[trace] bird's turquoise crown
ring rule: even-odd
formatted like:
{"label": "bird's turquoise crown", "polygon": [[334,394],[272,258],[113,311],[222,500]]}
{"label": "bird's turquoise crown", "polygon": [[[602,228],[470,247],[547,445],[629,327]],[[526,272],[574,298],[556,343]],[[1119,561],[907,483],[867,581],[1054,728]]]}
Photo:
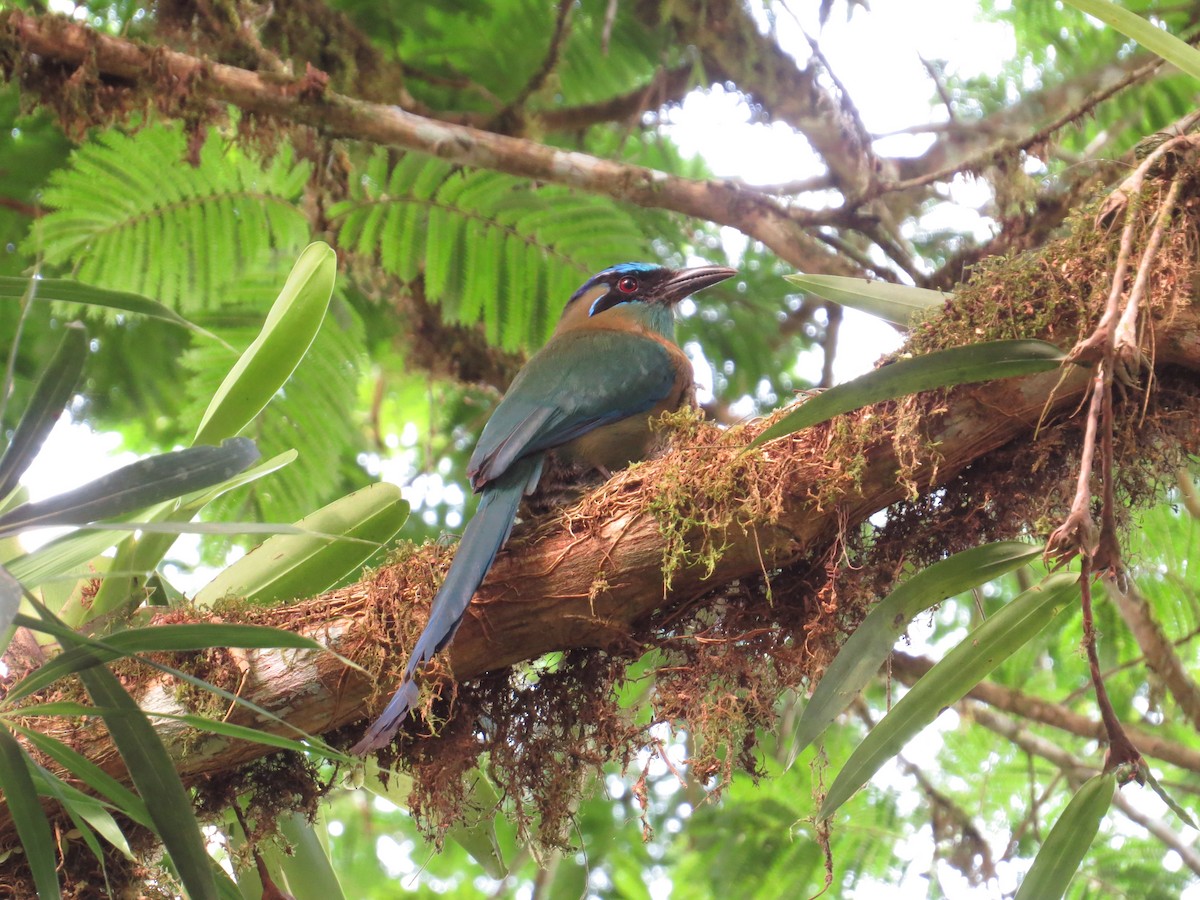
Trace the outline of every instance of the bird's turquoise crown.
{"label": "bird's turquoise crown", "polygon": [[587,280],[569,299],[568,305],[580,297],[598,284],[606,281],[615,276],[631,274],[636,275],[643,275],[662,270],[665,268],[657,264],[644,262],[627,262],[617,264],[599,272]]}

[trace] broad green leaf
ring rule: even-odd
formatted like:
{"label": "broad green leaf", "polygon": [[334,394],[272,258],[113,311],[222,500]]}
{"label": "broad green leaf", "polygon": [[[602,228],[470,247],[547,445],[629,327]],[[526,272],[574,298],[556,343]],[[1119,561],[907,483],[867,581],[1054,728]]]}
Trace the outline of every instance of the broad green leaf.
{"label": "broad green leaf", "polygon": [[237,361],[218,389],[203,416],[193,443],[204,444],[234,436],[253,420],[288,379],[312,343],[324,319],[332,293],[336,271],[336,254],[324,242],[314,242],[303,251],[267,316],[260,333]]}
{"label": "broad green leaf", "polygon": [[1078,592],[1078,575],[1071,573],[1059,573],[1048,577],[1040,584],[1024,592],[973,631],[915,684],[862,741],[840,771],[821,806],[817,817],[827,819],[912,738],[940,715],[944,708],[958,701],[996,667],[1049,625],[1061,610]]}
{"label": "broad green leaf", "polygon": [[910,326],[925,311],[942,307],[954,295],[937,291],[862,278],[839,276],[796,274],[784,276],[786,280],[809,292],[844,306],[859,310],[904,327]]}
{"label": "broad green leaf", "polygon": [[846,642],[825,672],[805,707],[797,725],[787,763],[789,768],[796,758],[852,701],[878,671],[913,618],[921,612],[949,597],[974,588],[1031,561],[1041,555],[1041,548],[1009,540],[969,549],[932,565],[908,579],[874,607]]}
{"label": "broad green leaf", "polygon": [[407,520],[409,505],[401,498],[399,487],[385,483],[376,483],[333,502],[296,523],[299,529],[320,534],[345,535],[371,544],[332,540],[312,534],[272,537],[224,570],[195,596],[196,605],[206,606],[225,596],[241,597],[255,603],[269,604],[282,600],[315,595],[334,585],[368,559],[377,547],[389,541]]}
{"label": "broad green leaf", "polygon": [[15,533],[28,528],[55,525],[81,525],[118,516],[225,481],[248,467],[259,458],[254,442],[246,438],[234,438],[225,441],[220,447],[200,446],[154,456],[132,463],[74,490],[37,502],[23,504],[0,517],[0,534]]}
{"label": "broad green leaf", "polygon": [[31,552],[17,557],[6,564],[11,574],[30,590],[52,580],[67,578],[74,580],[79,578],[102,577],[102,573],[79,567],[98,556],[120,539],[121,533],[84,528],[55,539]]}
{"label": "broad green leaf", "polygon": [[111,672],[102,665],[80,670],[79,675],[96,706],[119,711],[102,713],[107,728],[141,797],[145,802],[156,831],[170,857],[191,900],[217,900],[218,894],[201,830],[193,812],[190,799],[153,725]]}
{"label": "broad green leaf", "polygon": [[278,822],[281,832],[294,849],[293,854],[280,858],[281,867],[286,879],[288,888],[296,900],[343,900],[344,895],[326,849],[321,843],[312,824],[301,813],[293,812],[280,817]]}
{"label": "broad green leaf", "polygon": [[228,347],[224,340],[188,320],[166,305],[139,294],[102,288],[70,279],[58,278],[32,278],[0,276],[0,300],[20,300],[32,281],[36,281],[35,299],[43,301],[73,303],[129,313],[162,321],[185,328]]}
{"label": "broad green leaf", "polygon": [[1127,9],[1109,0],[1065,0],[1069,5],[1104,22],[1194,78],[1200,78],[1200,52],[1180,39]]}
{"label": "broad green leaf", "polygon": [[1080,787],[1051,830],[1019,888],[1015,900],[1058,900],[1065,895],[1067,889],[1094,840],[1101,822],[1111,805],[1117,779],[1114,773],[1102,773],[1092,777]]}
{"label": "broad green leaf", "polygon": [[232,647],[244,649],[281,648],[324,650],[322,645],[304,636],[271,627],[228,623],[196,623],[155,626],[131,629],[106,636],[102,642],[92,642],[65,650],[17,682],[6,695],[6,703],[14,702],[69,674],[125,656],[145,652],[171,652],[199,650],[215,647]]}
{"label": "broad green leaf", "polygon": [[1053,370],[1065,360],[1065,354],[1052,344],[1031,340],[1004,340],[957,347],[891,363],[853,380],[824,391],[808,400],[765,430],[750,444],[750,448],[815,425],[840,414],[872,404],[927,390]]}
{"label": "broad green leaf", "polygon": [[55,353],[41,373],[28,404],[0,461],[0,498],[7,497],[17,485],[18,481],[40,450],[46,438],[70,401],[78,384],[88,352],[87,330],[79,323],[70,323],[65,327],[62,339]]}
{"label": "broad green leaf", "polygon": [[57,854],[49,823],[39,801],[25,752],[7,727],[0,726],[0,782],[8,812],[15,826],[40,898],[44,900],[61,897],[56,871]]}

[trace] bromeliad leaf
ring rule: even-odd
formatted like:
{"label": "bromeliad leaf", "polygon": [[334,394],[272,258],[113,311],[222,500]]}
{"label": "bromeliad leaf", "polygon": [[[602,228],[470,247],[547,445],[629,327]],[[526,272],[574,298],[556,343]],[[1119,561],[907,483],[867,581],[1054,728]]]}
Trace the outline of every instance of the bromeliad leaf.
{"label": "bromeliad leaf", "polygon": [[848,706],[884,663],[899,637],[917,614],[948,597],[967,591],[1033,560],[1041,554],[1041,548],[1018,542],[1001,542],[967,550],[941,561],[914,575],[875,606],[842,647],[832,664],[827,668],[806,706],[797,725],[787,766]]}
{"label": "bromeliad leaf", "polygon": [[21,505],[0,517],[0,536],[17,533],[27,528],[57,525],[82,525],[123,515],[135,510],[225,481],[253,464],[260,456],[253,442],[245,437],[227,440],[219,447],[201,446],[159,455],[140,460],[76,489],[45,500]]}
{"label": "bromeliad leaf", "polygon": [[1102,773],[1092,777],[1080,787],[1051,830],[1019,888],[1015,900],[1058,900],[1063,897],[1080,864],[1094,840],[1100,824],[1112,802],[1116,781],[1116,773]]}
{"label": "bromeliad leaf", "polygon": [[920,357],[893,362],[851,381],[829,389],[808,400],[764,431],[750,445],[750,450],[769,441],[812,426],[838,415],[872,404],[931,389],[1049,371],[1058,367],[1066,358],[1060,349],[1049,343],[1031,340],[1005,340],[952,348]]}
{"label": "bromeliad leaf", "polygon": [[6,498],[37,454],[75,392],[88,352],[87,330],[79,323],[70,323],[66,327],[61,341],[54,355],[41,374],[28,404],[0,461],[0,498]]}
{"label": "bromeliad leaf", "polygon": [[920,679],[863,740],[840,771],[822,805],[817,817],[827,819],[886,762],[900,752],[904,744],[935,719],[945,707],[958,701],[997,666],[1037,634],[1044,630],[1068,601],[1077,595],[1078,575],[1060,572],[1021,594],[975,630]]}
{"label": "bromeliad leaf", "polygon": [[938,291],[860,278],[841,276],[796,274],[784,276],[786,280],[809,292],[844,306],[862,311],[903,327],[910,327],[923,312],[943,306],[953,295]]}

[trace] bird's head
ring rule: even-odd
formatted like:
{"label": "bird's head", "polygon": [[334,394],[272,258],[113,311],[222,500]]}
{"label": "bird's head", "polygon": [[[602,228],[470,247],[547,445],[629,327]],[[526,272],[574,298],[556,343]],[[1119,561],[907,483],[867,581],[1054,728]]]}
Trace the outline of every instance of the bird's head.
{"label": "bird's head", "polygon": [[580,327],[589,324],[602,325],[616,310],[616,315],[629,314],[647,317],[650,326],[663,331],[671,320],[671,311],[677,303],[696,292],[725,280],[736,274],[736,269],[719,266],[704,266],[681,269],[673,269],[650,263],[631,262],[615,265],[596,274],[581,286],[572,296],[564,309],[559,327]]}

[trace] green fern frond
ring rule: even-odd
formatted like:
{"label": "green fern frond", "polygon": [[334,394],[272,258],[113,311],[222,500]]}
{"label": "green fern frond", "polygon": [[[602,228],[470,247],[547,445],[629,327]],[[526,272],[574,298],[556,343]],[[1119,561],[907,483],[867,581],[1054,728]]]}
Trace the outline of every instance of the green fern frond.
{"label": "green fern frond", "polygon": [[386,153],[380,150],[366,163],[363,176],[352,182],[350,199],[331,208],[331,217],[339,226],[339,244],[376,257],[385,271],[408,283],[423,275],[426,298],[441,306],[444,319],[469,325],[482,322],[488,340],[509,349],[536,346],[545,340],[565,300],[585,276],[601,266],[646,256],[647,243],[635,219],[608,202],[557,186],[536,186],[525,180],[493,172],[457,169],[441,159],[408,152],[386,173]]}
{"label": "green fern frond", "polygon": [[68,167],[56,171],[42,199],[53,210],[40,219],[23,249],[31,253],[41,251],[47,264],[72,272],[79,279],[101,286],[145,294],[185,312],[203,309],[220,299],[234,274],[270,252],[293,256],[309,238],[309,225],[297,203],[310,172],[308,163],[296,163],[286,147],[266,167],[212,132],[200,151],[198,166],[188,166],[186,140],[179,127],[155,126],[131,135],[108,131],[73,153]]}

